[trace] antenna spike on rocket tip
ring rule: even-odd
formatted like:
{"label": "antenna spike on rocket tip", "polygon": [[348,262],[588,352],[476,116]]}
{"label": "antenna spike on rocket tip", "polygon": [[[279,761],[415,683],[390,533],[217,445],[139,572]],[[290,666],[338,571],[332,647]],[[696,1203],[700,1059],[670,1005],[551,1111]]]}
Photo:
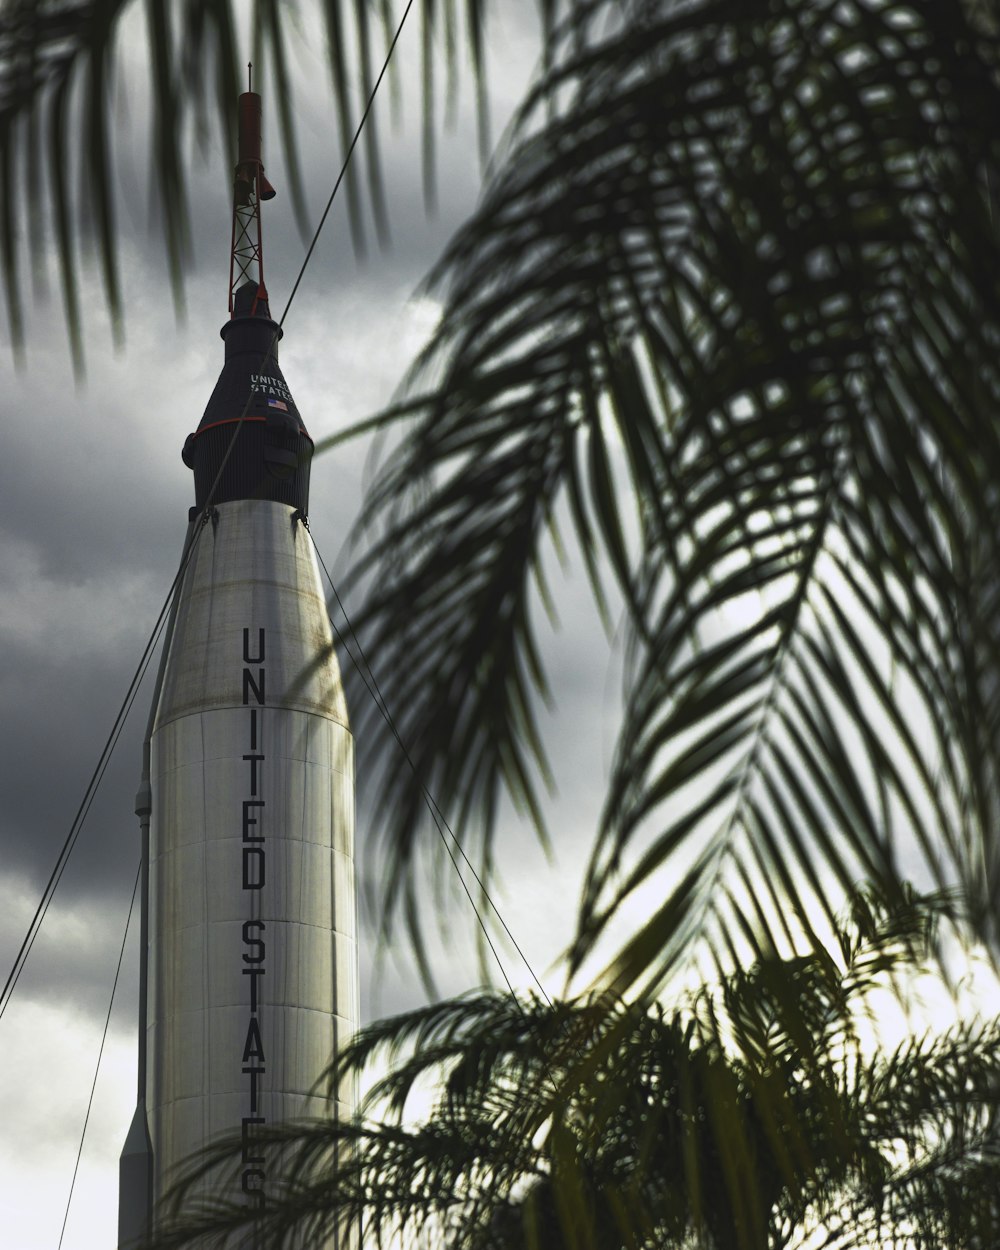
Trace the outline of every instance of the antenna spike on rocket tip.
{"label": "antenna spike on rocket tip", "polygon": [[248,91],[252,92],[252,61],[248,61]]}

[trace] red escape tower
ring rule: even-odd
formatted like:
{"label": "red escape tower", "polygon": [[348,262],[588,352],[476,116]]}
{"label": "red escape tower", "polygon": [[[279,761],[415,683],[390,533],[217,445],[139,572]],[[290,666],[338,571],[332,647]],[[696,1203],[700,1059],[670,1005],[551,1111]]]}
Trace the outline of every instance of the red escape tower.
{"label": "red escape tower", "polygon": [[243,315],[256,316],[258,303],[268,298],[264,279],[260,203],[274,198],[276,192],[266,178],[261,157],[261,97],[252,91],[252,62],[248,67],[248,91],[239,98],[238,160],[235,171],[233,215],[228,308],[231,317],[235,315],[236,291],[255,281],[256,291],[251,306]]}

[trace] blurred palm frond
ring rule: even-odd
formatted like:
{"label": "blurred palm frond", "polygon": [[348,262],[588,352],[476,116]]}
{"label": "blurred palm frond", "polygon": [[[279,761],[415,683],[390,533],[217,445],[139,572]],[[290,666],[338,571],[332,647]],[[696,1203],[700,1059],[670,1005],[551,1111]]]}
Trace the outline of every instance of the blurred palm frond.
{"label": "blurred palm frond", "polygon": [[388,901],[421,940],[414,869],[423,843],[423,787],[451,814],[488,882],[501,797],[507,795],[543,829],[548,755],[537,712],[552,694],[539,622],[549,602],[545,571],[568,549],[585,565],[604,612],[621,602],[630,639],[624,723],[580,913],[572,966],[582,967],[628,903],[643,911],[606,971],[612,985],[657,984],[692,957],[709,969],[815,946],[829,936],[840,898],[861,878],[898,890],[904,877],[963,890],[977,935],[995,943],[1000,685],[996,568],[1000,566],[1000,316],[996,184],[1000,146],[997,30],[977,8],[836,0],[581,5],[551,26],[545,71],[520,114],[479,210],[457,236],[428,283],[444,302],[441,322],[398,405],[374,422],[397,437],[376,475],[361,524],[369,545],[355,572],[371,586],[363,632],[418,774],[399,768],[390,732],[362,711],[360,732],[381,758],[379,852],[390,863]]}
{"label": "blurred palm frond", "polygon": [[[79,283],[81,254],[93,250],[100,260],[106,297],[118,336],[124,327],[115,212],[115,151],[120,138],[121,42],[126,19],[140,7],[127,0],[4,0],[0,10],[0,253],[11,341],[16,354],[23,349],[25,278],[21,270],[25,237],[37,280],[49,245],[55,243],[71,350],[78,373],[83,367]],[[229,0],[148,0],[146,7],[149,97],[128,103],[128,112],[141,120],[148,107],[150,174],[156,190],[155,214],[165,242],[175,300],[179,302],[190,251],[186,171],[193,132],[204,140],[212,121],[218,124],[226,154],[235,152],[236,98],[247,82],[244,57],[257,61],[255,83],[266,82],[266,95],[276,104],[296,215],[305,238],[314,225],[305,201],[294,121],[294,102],[302,88],[288,58],[290,37],[294,52],[310,37],[302,23],[315,19],[327,31],[326,50],[337,116],[331,122],[345,153],[400,16],[385,2],[326,0],[303,14],[273,0],[255,0],[249,15],[251,46],[243,47],[242,16]],[[460,45],[451,28],[459,26],[476,52],[470,64],[481,110],[486,108],[482,47],[485,6],[480,0],[418,3],[413,20],[423,28],[426,179],[432,185],[436,85],[430,66],[442,61],[452,91],[461,70]],[[346,185],[353,239],[359,252],[366,247],[365,188],[378,237],[388,239],[388,213],[384,194],[377,119],[366,125],[364,148]],[[442,18],[453,35],[445,41],[437,29]]]}

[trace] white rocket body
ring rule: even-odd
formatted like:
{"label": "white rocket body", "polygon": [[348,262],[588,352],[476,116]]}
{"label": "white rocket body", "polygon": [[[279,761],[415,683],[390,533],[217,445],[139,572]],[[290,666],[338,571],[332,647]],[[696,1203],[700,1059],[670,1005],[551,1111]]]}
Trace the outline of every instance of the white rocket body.
{"label": "white rocket body", "polygon": [[282,1182],[258,1137],[266,1125],[353,1114],[353,1090],[330,1092],[320,1078],[359,1018],[354,875],[354,756],[345,703],[313,547],[305,525],[313,444],[277,362],[281,329],[271,318],[264,283],[259,204],[275,193],[262,176],[259,97],[248,91],[240,99],[240,145],[235,177],[229,308],[223,369],[197,429],[186,441],[182,457],[195,476],[189,541],[158,681],[136,810],[143,828],[144,854],[138,1099],[120,1166],[119,1247],[141,1245],[167,1193],[204,1148],[222,1137],[243,1141],[237,1167],[207,1175],[194,1196],[263,1207]]}
{"label": "white rocket body", "polygon": [[236,500],[219,505],[211,523],[203,525],[184,575],[151,738],[150,930],[146,1102],[153,1161],[154,1208],[192,1157],[219,1136],[243,1136],[244,1150],[232,1194],[213,1189],[213,1195],[262,1205],[277,1178],[269,1172],[267,1154],[253,1141],[261,1127],[301,1118],[352,1114],[315,1083],[359,1018],[354,871],[354,759],[344,697],[311,539],[289,505],[268,500]]}

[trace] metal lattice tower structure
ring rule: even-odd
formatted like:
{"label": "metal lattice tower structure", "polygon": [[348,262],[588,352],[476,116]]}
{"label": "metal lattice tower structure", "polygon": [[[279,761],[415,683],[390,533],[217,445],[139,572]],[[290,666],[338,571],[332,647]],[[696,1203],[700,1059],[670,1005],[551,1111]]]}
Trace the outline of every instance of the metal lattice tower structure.
{"label": "metal lattice tower structure", "polygon": [[[261,154],[261,97],[251,89],[239,97],[239,134],[238,161],[235,167],[234,191],[228,307],[231,318],[236,315],[236,292],[249,284],[256,288],[248,315],[256,315],[258,301],[268,301],[264,277],[260,202],[274,198],[275,190],[265,177]],[[252,67],[251,63],[249,84],[252,88]]]}

